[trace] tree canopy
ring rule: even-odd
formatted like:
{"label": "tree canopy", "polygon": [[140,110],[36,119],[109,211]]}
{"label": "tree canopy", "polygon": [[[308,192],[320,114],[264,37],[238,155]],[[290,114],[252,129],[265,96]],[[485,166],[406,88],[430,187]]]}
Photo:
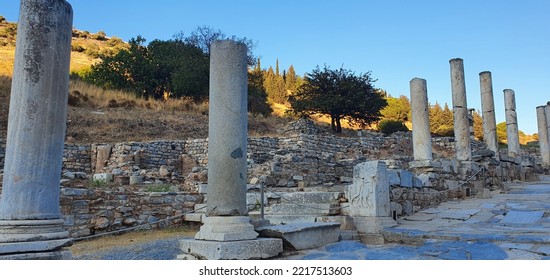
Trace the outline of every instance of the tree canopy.
{"label": "tree canopy", "polygon": [[300,115],[307,116],[314,114],[323,114],[331,116],[331,126],[333,130],[338,133],[342,132],[341,121],[343,118],[352,124],[364,126],[379,120],[381,116],[380,110],[386,106],[387,102],[379,91],[374,88],[372,84],[375,81],[370,77],[370,72],[363,74],[357,75],[353,72],[342,68],[334,70],[326,66],[322,70],[318,67],[310,73],[306,73],[304,79],[304,84],[298,89],[296,94],[290,97],[290,102],[294,112]]}
{"label": "tree canopy", "polygon": [[[182,32],[170,40],[153,40],[147,46],[144,44],[146,40],[140,36],[131,39],[128,48],[124,49],[113,55],[101,55],[101,62],[93,65],[90,71],[83,76],[84,80],[105,88],[125,90],[133,92],[139,97],[159,99],[166,98],[191,98],[198,101],[207,99],[209,90],[209,58],[210,44],[215,40],[230,39],[245,43],[248,48],[248,55],[249,59],[253,58],[252,49],[254,45],[252,41],[246,38],[228,37],[219,30],[215,30],[208,27],[202,26],[193,31],[189,37],[185,37]],[[253,85],[255,97],[253,100],[259,102],[263,95]],[[251,66],[255,62],[249,62]]]}

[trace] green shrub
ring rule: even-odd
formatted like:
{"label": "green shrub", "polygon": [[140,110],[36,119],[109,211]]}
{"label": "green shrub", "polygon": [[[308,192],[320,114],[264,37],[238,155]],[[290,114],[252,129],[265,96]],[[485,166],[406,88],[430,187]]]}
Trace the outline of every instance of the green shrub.
{"label": "green shrub", "polygon": [[102,188],[106,187],[107,184],[105,180],[97,179],[92,179],[89,183],[89,187],[92,188]]}
{"label": "green shrub", "polygon": [[166,184],[153,184],[155,185],[150,185],[144,190],[147,192],[169,192],[171,188],[171,186]]}
{"label": "green shrub", "polygon": [[394,120],[386,119],[379,122],[378,127],[379,131],[383,133],[385,135],[389,135],[395,132],[402,131],[407,132],[405,131],[409,131],[405,124],[402,121],[398,120]]}

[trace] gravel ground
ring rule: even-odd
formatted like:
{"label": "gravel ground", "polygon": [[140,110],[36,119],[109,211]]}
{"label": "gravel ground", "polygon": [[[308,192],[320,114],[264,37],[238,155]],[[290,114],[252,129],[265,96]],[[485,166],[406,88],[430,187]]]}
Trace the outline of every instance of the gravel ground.
{"label": "gravel ground", "polygon": [[183,237],[175,237],[167,239],[146,242],[133,245],[117,247],[111,250],[88,253],[72,257],[77,260],[175,260],[177,255],[181,254],[178,242]]}

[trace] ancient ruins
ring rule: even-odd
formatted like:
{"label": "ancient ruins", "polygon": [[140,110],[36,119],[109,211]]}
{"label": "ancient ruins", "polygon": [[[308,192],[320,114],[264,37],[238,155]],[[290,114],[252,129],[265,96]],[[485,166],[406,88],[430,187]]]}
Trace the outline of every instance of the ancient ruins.
{"label": "ancient ruins", "polygon": [[[286,249],[301,250],[349,239],[378,244],[385,242],[384,230],[397,224],[397,219],[453,199],[485,198],[504,190],[503,182],[537,180],[538,174],[548,174],[550,165],[550,102],[536,108],[540,149],[520,149],[514,91],[504,89],[508,143],[507,149],[499,149],[496,137],[495,115],[491,72],[479,73],[483,118],[484,142],[471,140],[466,97],[463,59],[457,58],[450,60],[455,137],[432,137],[429,130],[428,89],[426,80],[416,77],[410,81],[413,133],[396,133],[386,137],[371,131],[362,131],[355,137],[339,137],[323,132],[310,121],[302,119],[287,124],[283,137],[247,137],[247,78],[246,45],[229,40],[216,42],[211,46],[209,138],[203,139],[83,145],[64,144],[72,13],[68,2],[58,0],[47,6],[41,1],[22,1],[12,92],[7,140],[0,145],[0,160],[4,171],[0,205],[0,259],[68,259],[72,257],[66,249],[73,239],[139,226],[146,228],[191,222],[203,224],[194,239],[181,239],[179,259],[258,259],[275,257]],[[95,188],[73,187],[77,180],[93,180],[99,184]]]}

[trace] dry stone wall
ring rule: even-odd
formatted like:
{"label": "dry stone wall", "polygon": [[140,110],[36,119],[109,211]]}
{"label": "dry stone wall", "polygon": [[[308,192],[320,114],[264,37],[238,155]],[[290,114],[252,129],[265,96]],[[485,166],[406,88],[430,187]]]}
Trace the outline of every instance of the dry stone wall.
{"label": "dry stone wall", "polygon": [[[132,189],[120,187],[114,190],[104,189],[74,188],[62,188],[60,202],[62,214],[65,220],[65,225],[68,229],[72,237],[81,237],[135,226],[144,225],[161,221],[160,226],[167,226],[174,224],[181,223],[183,219],[182,214],[193,210],[196,203],[202,203],[202,195],[179,192],[139,192]],[[167,221],[162,221],[171,217],[178,217]],[[147,225],[153,227],[158,225]]]}

